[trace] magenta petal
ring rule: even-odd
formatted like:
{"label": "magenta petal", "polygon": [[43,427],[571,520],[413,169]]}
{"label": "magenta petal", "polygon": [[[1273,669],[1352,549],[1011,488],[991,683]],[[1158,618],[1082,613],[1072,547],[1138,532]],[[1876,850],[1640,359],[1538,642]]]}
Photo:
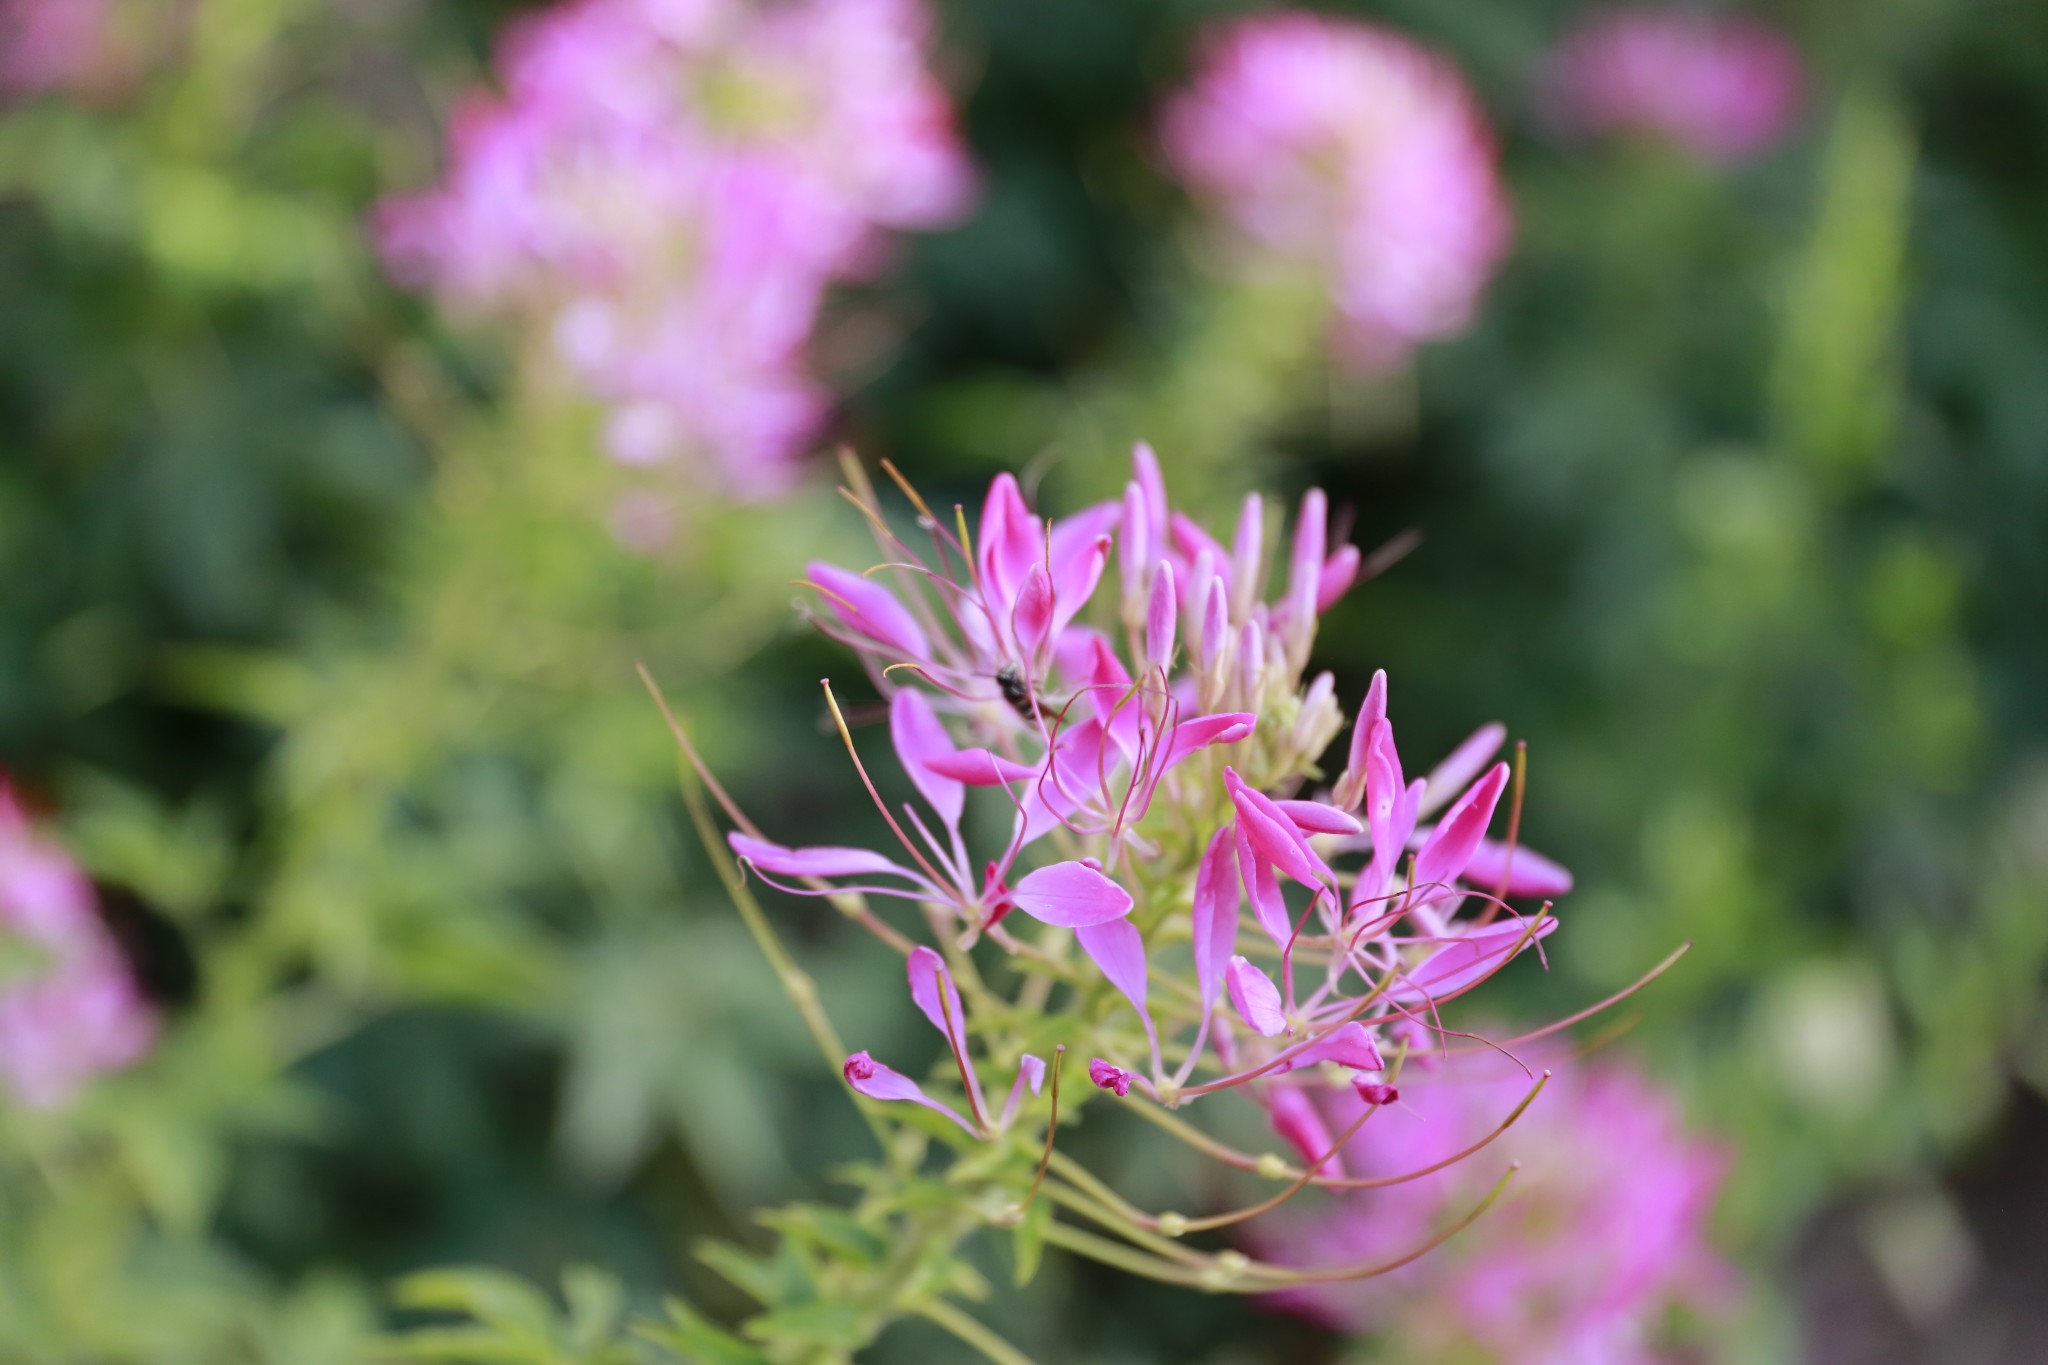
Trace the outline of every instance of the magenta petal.
{"label": "magenta petal", "polygon": [[1239,879],[1230,829],[1216,831],[1199,865],[1192,903],[1192,942],[1197,985],[1204,1011],[1212,1004],[1226,962],[1234,952],[1239,925]]}
{"label": "magenta petal", "polygon": [[1322,886],[1332,878],[1329,868],[1309,847],[1305,838],[1288,817],[1267,797],[1241,782],[1232,769],[1226,769],[1226,782],[1234,804],[1239,825],[1257,853],[1299,883],[1312,887]]}
{"label": "magenta petal", "polygon": [[1376,1072],[1384,1069],[1384,1061],[1364,1025],[1354,1020],[1340,1026],[1315,1043],[1290,1057],[1282,1070],[1291,1070],[1324,1061],[1329,1061],[1351,1069]]}
{"label": "magenta petal", "polygon": [[945,776],[932,766],[932,761],[954,754],[952,739],[922,693],[905,687],[893,696],[890,709],[891,735],[898,759],[916,787],[948,827],[957,827],[964,807],[964,791],[961,780]]}
{"label": "magenta petal", "polygon": [[980,553],[984,592],[998,611],[1008,606],[1038,556],[1037,519],[1030,512],[1013,475],[1005,472],[993,480],[986,498],[980,525]]}
{"label": "magenta petal", "polygon": [[1417,888],[1452,882],[1464,872],[1488,826],[1510,775],[1506,763],[1498,763],[1455,802],[1414,858],[1414,882]]}
{"label": "magenta petal", "polygon": [[926,659],[930,653],[926,638],[914,616],[887,588],[859,575],[823,562],[814,562],[807,567],[807,581],[825,597],[828,605],[849,628],[914,660]]}
{"label": "magenta petal", "polygon": [[1076,928],[1104,923],[1126,916],[1134,904],[1128,892],[1096,868],[1082,862],[1070,861],[1041,868],[1022,878],[1012,896],[1017,908],[1041,921],[1063,927]]}
{"label": "magenta petal", "polygon": [[1012,625],[1015,637],[1021,647],[1028,652],[1037,650],[1050,635],[1053,623],[1054,601],[1051,581],[1041,565],[1032,564],[1017,595],[1012,615]]}
{"label": "magenta petal", "polygon": [[969,748],[955,751],[926,760],[925,766],[941,777],[972,786],[994,786],[1035,779],[1040,769],[1007,759],[982,748]]}
{"label": "magenta petal", "polygon": [[1286,1021],[1279,990],[1265,973],[1243,956],[1233,956],[1226,967],[1225,976],[1228,993],[1233,1005],[1246,1024],[1261,1035],[1271,1037],[1286,1031]]}
{"label": "magenta petal", "polygon": [[[1331,1136],[1313,1103],[1301,1089],[1290,1085],[1267,1086],[1263,1099],[1274,1129],[1300,1153],[1306,1163],[1321,1161],[1331,1151],[1333,1144]],[[1318,1174],[1340,1176],[1345,1173],[1340,1156],[1332,1155],[1318,1169]]]}
{"label": "magenta petal", "polygon": [[930,947],[919,945],[908,957],[906,967],[910,991],[914,1002],[933,1026],[945,1036],[956,1051],[964,1053],[965,1038],[963,1006],[941,956]]}
{"label": "magenta petal", "polygon": [[1406,973],[1388,992],[1388,999],[1405,1004],[1423,1000],[1445,998],[1481,980],[1500,967],[1511,956],[1553,932],[1559,921],[1546,915],[1532,930],[1526,921],[1507,920],[1472,931],[1439,947],[1429,958]]}
{"label": "magenta petal", "polygon": [[1347,772],[1363,779],[1376,724],[1386,718],[1387,682],[1385,670],[1377,670],[1354,723],[1347,763]]}
{"label": "magenta petal", "polygon": [[1175,647],[1178,609],[1175,593],[1173,572],[1169,565],[1162,563],[1156,567],[1147,609],[1145,637],[1146,645],[1146,663],[1149,669],[1164,671],[1170,666]]}
{"label": "magenta petal", "polygon": [[1240,820],[1232,825],[1241,882],[1259,923],[1278,946],[1284,948],[1291,939],[1291,925],[1273,866],[1255,852]]}
{"label": "magenta petal", "polygon": [[1169,770],[1190,754],[1211,745],[1236,743],[1252,734],[1256,726],[1256,714],[1245,712],[1226,712],[1186,720],[1174,727],[1162,772]]}
{"label": "magenta petal", "polygon": [[1506,844],[1483,838],[1464,868],[1463,880],[1476,888],[1491,892],[1499,885],[1503,871],[1508,873],[1505,894],[1509,896],[1554,899],[1569,893],[1574,885],[1572,874],[1560,864],[1524,846],[1515,847],[1511,864]]}
{"label": "magenta petal", "polygon": [[1055,633],[1065,628],[1093,597],[1108,560],[1113,539],[1103,532],[1116,520],[1119,511],[1112,505],[1103,505],[1061,523],[1054,530],[1049,548],[1051,580],[1056,607],[1051,628]]}
{"label": "magenta petal", "polygon": [[843,1067],[843,1075],[848,1084],[859,1093],[873,1099],[889,1101],[909,1100],[922,1103],[927,1099],[920,1087],[908,1077],[875,1060],[864,1050],[848,1056]]}
{"label": "magenta petal", "polygon": [[1134,1074],[1101,1058],[1092,1058],[1089,1064],[1089,1075],[1092,1082],[1100,1088],[1112,1091],[1119,1097],[1127,1096],[1135,1078]]}
{"label": "magenta petal", "polygon": [[1076,939],[1083,950],[1117,989],[1126,996],[1142,1017],[1146,1012],[1147,988],[1147,963],[1142,936],[1126,917],[1077,927]]}
{"label": "magenta petal", "polygon": [[727,836],[729,845],[736,855],[765,872],[780,876],[805,877],[838,877],[878,874],[900,876],[920,881],[924,879],[879,854],[864,849],[824,846],[790,849],[733,831]]}
{"label": "magenta petal", "polygon": [[1356,546],[1345,544],[1334,551],[1326,562],[1319,578],[1316,606],[1318,613],[1325,613],[1355,584],[1362,560],[1360,553]]}
{"label": "magenta petal", "polygon": [[1428,776],[1428,786],[1420,812],[1425,814],[1439,808],[1467,786],[1484,768],[1505,741],[1506,729],[1497,723],[1490,723],[1479,728],[1436,766]]}
{"label": "magenta petal", "polygon": [[1307,800],[1275,800],[1274,805],[1290,819],[1296,827],[1305,833],[1316,834],[1355,835],[1363,832],[1364,826],[1348,814],[1322,802]]}

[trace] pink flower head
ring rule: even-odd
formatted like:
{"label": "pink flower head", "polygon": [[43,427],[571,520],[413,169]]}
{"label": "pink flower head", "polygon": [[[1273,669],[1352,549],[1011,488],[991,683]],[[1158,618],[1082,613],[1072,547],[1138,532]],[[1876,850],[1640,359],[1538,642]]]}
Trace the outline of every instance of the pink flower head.
{"label": "pink flower head", "polygon": [[45,960],[37,968],[0,986],[0,1081],[20,1105],[43,1110],[69,1102],[94,1075],[127,1067],[146,1053],[156,1037],[156,1017],[120,950],[98,915],[94,887],[64,852],[35,829],[12,789],[0,778],[0,940],[9,940],[9,956],[33,954]]}
{"label": "pink flower head", "polygon": [[[1657,1333],[1672,1305],[1712,1306],[1729,1282],[1729,1271],[1707,1248],[1705,1223],[1727,1169],[1726,1153],[1688,1134],[1672,1101],[1637,1072],[1617,1062],[1575,1067],[1562,1048],[1522,1049],[1529,1065],[1551,1064],[1556,1072],[1524,1114],[1481,1154],[1426,1176],[1335,1198],[1335,1205],[1269,1234],[1272,1255],[1294,1265],[1364,1264],[1397,1256],[1479,1202],[1512,1160],[1521,1165],[1505,1196],[1468,1232],[1420,1261],[1381,1278],[1288,1292],[1274,1301],[1344,1330],[1368,1330],[1384,1336],[1403,1359],[1458,1359],[1475,1353],[1507,1365],[1557,1365],[1584,1360],[1649,1365],[1662,1360]],[[1514,1111],[1535,1084],[1530,1074],[1493,1055],[1435,1081],[1321,1092],[1327,1125],[1348,1127],[1369,1107],[1390,1106],[1344,1145],[1343,1160],[1359,1176],[1384,1178],[1425,1170],[1482,1140]]]}
{"label": "pink flower head", "polygon": [[1308,267],[1328,281],[1340,342],[1361,367],[1395,364],[1420,342],[1452,335],[1470,322],[1482,289],[1509,246],[1511,215],[1496,176],[1492,138],[1461,76],[1451,66],[1400,35],[1372,25],[1292,10],[1222,22],[1200,42],[1192,86],[1167,105],[1160,129],[1167,162],[1180,179],[1271,256]]}
{"label": "pink flower head", "polygon": [[0,0],[0,99],[52,92],[82,92],[90,88],[107,49],[110,16],[108,0]]}
{"label": "pink flower head", "polygon": [[1638,8],[1612,10],[1594,16],[1567,36],[1549,57],[1545,72],[1545,96],[1562,132],[1581,137],[1635,132],[1670,140],[1699,158],[1717,162],[1736,162],[1771,148],[1790,131],[1800,107],[1804,77],[1799,55],[1783,35],[1760,20],[1742,16]]}
{"label": "pink flower head", "polygon": [[965,211],[974,187],[946,98],[923,64],[930,22],[919,0],[794,0],[767,6],[732,0],[573,0],[509,28],[498,55],[505,95],[471,98],[454,123],[447,176],[439,188],[379,205],[373,227],[394,277],[471,312],[525,317],[546,331],[570,372],[609,409],[606,443],[622,463],[709,465],[740,495],[775,492],[818,427],[830,399],[807,372],[803,354],[829,285],[875,273],[889,230],[944,226]]}

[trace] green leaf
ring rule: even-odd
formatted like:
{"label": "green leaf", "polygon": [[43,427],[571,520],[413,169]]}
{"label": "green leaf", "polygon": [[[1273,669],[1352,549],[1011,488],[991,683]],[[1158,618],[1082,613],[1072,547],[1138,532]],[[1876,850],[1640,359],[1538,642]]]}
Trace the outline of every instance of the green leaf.
{"label": "green leaf", "polygon": [[1041,1198],[1033,1201],[1013,1228],[1012,1244],[1014,1256],[1013,1283],[1020,1288],[1026,1286],[1034,1278],[1042,1258],[1045,1229],[1051,1217],[1051,1201]]}
{"label": "green leaf", "polygon": [[825,1300],[778,1310],[749,1319],[744,1330],[751,1336],[767,1342],[792,1343],[850,1349],[866,1344],[870,1334],[866,1320],[859,1307],[849,1303]]}
{"label": "green leaf", "polygon": [[763,1224],[814,1247],[832,1259],[863,1268],[870,1268],[880,1264],[888,1254],[890,1245],[887,1239],[860,1224],[856,1219],[840,1210],[804,1205],[761,1213],[757,1219]]}
{"label": "green leaf", "polygon": [[652,1344],[677,1353],[694,1365],[768,1365],[768,1357],[752,1345],[714,1326],[680,1300],[668,1299],[665,1304],[670,1320],[662,1324],[636,1324],[633,1330],[636,1336]]}
{"label": "green leaf", "polygon": [[519,1277],[500,1270],[478,1267],[424,1271],[402,1279],[394,1288],[394,1298],[401,1307],[466,1314],[502,1332],[546,1344],[553,1335],[557,1316],[543,1293]]}
{"label": "green leaf", "polygon": [[568,1339],[572,1349],[589,1358],[614,1340],[623,1315],[625,1294],[618,1280],[604,1271],[587,1265],[570,1266],[563,1272],[563,1289],[569,1317]]}

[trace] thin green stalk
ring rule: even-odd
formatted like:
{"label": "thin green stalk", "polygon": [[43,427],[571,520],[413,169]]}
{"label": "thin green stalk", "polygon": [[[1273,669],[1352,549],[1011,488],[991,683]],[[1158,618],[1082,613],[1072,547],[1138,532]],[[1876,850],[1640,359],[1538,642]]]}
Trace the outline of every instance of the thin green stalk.
{"label": "thin green stalk", "polygon": [[917,1313],[942,1328],[998,1365],[1035,1365],[1032,1359],[978,1320],[944,1300],[933,1300],[917,1306]]}

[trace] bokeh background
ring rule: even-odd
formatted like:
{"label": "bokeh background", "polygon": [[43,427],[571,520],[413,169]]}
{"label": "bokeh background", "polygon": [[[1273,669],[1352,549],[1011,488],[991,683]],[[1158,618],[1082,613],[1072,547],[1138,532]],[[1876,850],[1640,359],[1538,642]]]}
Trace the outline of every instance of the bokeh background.
{"label": "bokeh background", "polygon": [[[1365,547],[1419,529],[1422,544],[1326,620],[1318,651],[1348,697],[1384,666],[1419,752],[1440,752],[1490,717],[1530,744],[1528,838],[1578,873],[1547,973],[1518,976],[1511,1001],[1534,1018],[1599,998],[1687,939],[1693,952],[1617,1017],[1614,1037],[1736,1153],[1715,1235],[1749,1280],[1725,1350],[1739,1360],[2018,1362],[2048,1357],[2048,1175],[2048,353],[2048,10],[2013,2],[1759,5],[1806,62],[1806,98],[1782,141],[1733,164],[1650,139],[1560,140],[1542,112],[1536,63],[1584,11],[1566,3],[1439,0],[1324,7],[1400,29],[1460,66],[1494,127],[1517,237],[1471,328],[1368,377],[1326,355],[1317,308],[1230,277],[1149,131],[1203,24],[1249,7],[1181,0],[948,0],[935,53],[982,183],[963,222],[901,239],[890,271],[837,294],[813,347],[839,398],[808,474],[779,499],[678,493],[673,533],[653,547],[621,544],[599,420],[514,334],[397,288],[372,248],[372,205],[437,177],[459,95],[490,80],[493,37],[529,7],[476,0],[166,0],[130,6],[123,61],[66,90],[10,92],[0,121],[0,764],[101,882],[133,889],[197,968],[153,1054],[59,1114],[0,1109],[0,1359],[25,1365],[317,1365],[361,1358],[365,1334],[402,1321],[386,1286],[423,1266],[484,1262],[555,1284],[564,1265],[603,1263],[641,1304],[677,1288],[717,1317],[745,1302],[692,1254],[705,1235],[761,1244],[753,1208],[818,1192],[864,1139],[724,901],[675,799],[676,757],[632,665],[661,679],[743,806],[793,840],[860,830],[865,802],[820,723],[815,680],[853,671],[790,610],[805,559],[861,555],[858,517],[832,496],[831,444],[892,460],[940,506],[1015,468],[1056,508],[1115,490],[1131,439],[1151,439],[1183,500],[1221,518],[1245,489],[1326,488]],[[1337,1343],[1272,1314],[1055,1264],[990,1317],[1044,1360],[1336,1360]],[[782,903],[790,931],[849,1035],[908,1036],[887,956],[814,907]],[[871,1359],[951,1361],[959,1346],[906,1326]]]}

